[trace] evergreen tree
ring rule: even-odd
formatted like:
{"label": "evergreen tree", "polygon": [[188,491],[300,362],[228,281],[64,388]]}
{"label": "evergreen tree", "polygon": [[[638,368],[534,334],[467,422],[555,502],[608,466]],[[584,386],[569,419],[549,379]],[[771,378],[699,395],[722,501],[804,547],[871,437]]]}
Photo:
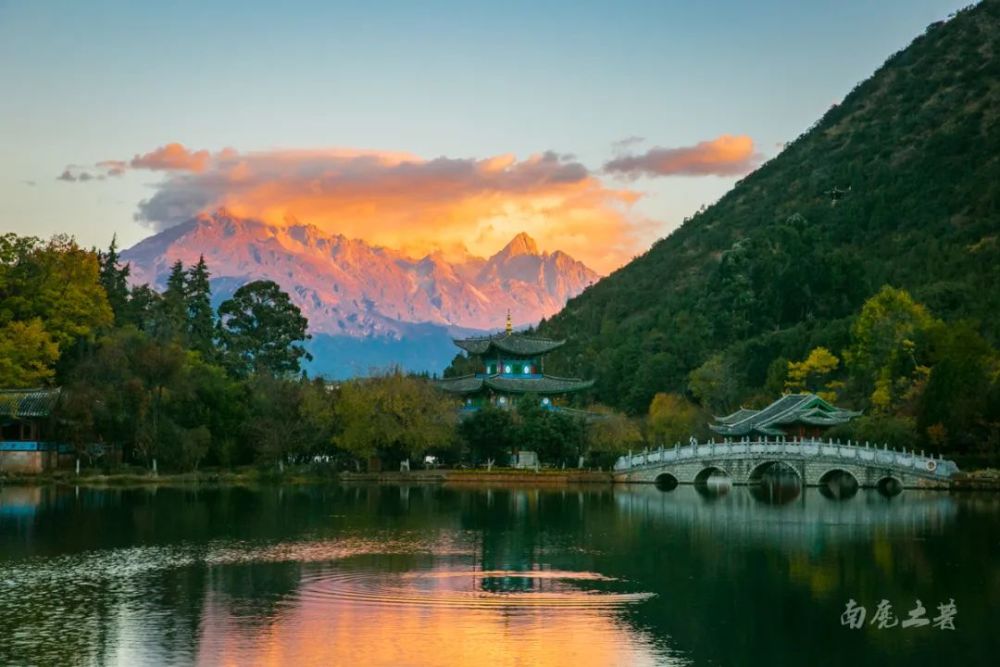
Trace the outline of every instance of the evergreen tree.
{"label": "evergreen tree", "polygon": [[181,261],[177,260],[172,267],[168,277],[166,290],[163,292],[154,334],[162,340],[169,340],[180,339],[186,343],[188,326],[187,297],[187,274]]}
{"label": "evergreen tree", "polygon": [[188,270],[186,289],[186,311],[188,327],[188,340],[190,347],[202,353],[203,357],[208,358],[214,351],[213,341],[214,329],[214,319],[211,303],[210,275],[203,254],[197,264]]}
{"label": "evergreen tree", "polygon": [[248,283],[237,289],[232,298],[222,303],[219,308],[219,336],[225,352],[226,364],[235,375],[263,373],[275,375],[298,373],[300,369],[300,360],[312,358],[300,343],[308,339],[307,329],[308,321],[274,281],[262,280]]}
{"label": "evergreen tree", "polygon": [[114,236],[106,253],[98,252],[100,282],[107,294],[107,299],[114,315],[115,323],[120,325],[128,318],[128,302],[129,298],[128,277],[130,273],[130,267],[127,263],[124,267],[119,265],[116,236]]}

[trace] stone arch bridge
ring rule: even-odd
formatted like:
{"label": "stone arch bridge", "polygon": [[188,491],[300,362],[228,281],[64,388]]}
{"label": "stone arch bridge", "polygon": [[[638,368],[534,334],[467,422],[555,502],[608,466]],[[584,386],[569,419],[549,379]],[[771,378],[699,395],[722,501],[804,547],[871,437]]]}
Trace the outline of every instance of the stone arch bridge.
{"label": "stone arch bridge", "polygon": [[780,463],[795,472],[803,486],[819,486],[835,475],[848,475],[862,488],[876,488],[893,481],[903,488],[945,488],[953,474],[958,472],[958,466],[952,461],[904,450],[900,451],[865,444],[815,439],[764,439],[695,443],[684,446],[665,447],[620,457],[614,467],[615,480],[621,482],[642,482],[697,483],[706,481],[710,476],[721,474],[730,478],[733,484],[755,484],[772,464]]}

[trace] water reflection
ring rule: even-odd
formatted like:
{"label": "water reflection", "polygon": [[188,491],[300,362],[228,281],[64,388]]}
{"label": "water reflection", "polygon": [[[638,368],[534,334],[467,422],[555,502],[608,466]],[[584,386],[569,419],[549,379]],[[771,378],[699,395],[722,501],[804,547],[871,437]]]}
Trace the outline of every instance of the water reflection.
{"label": "water reflection", "polygon": [[796,471],[785,463],[776,462],[766,466],[755,479],[755,483],[750,486],[751,495],[758,501],[773,505],[782,505],[792,502],[801,496],[802,488],[801,479]]}
{"label": "water reflection", "polygon": [[[0,489],[0,664],[495,664],[570,665],[657,664],[803,664],[823,655],[852,665],[894,661],[922,664],[960,655],[970,664],[985,663],[993,653],[992,611],[1000,600],[1000,577],[993,557],[1000,542],[1000,503],[995,496],[906,491],[892,500],[869,489],[838,497],[814,488],[801,490],[777,470],[756,487],[733,486],[721,478],[664,492],[652,485],[561,489],[454,489],[424,486],[134,490]],[[847,598],[871,605],[885,597],[901,608],[916,596],[930,608],[940,599],[956,598],[960,611],[957,633],[847,632],[836,621]]]}
{"label": "water reflection", "polygon": [[728,474],[718,469],[708,469],[696,478],[693,486],[697,493],[709,501],[722,497],[729,493],[733,486],[732,481]]}
{"label": "water reflection", "polygon": [[[304,573],[300,590],[265,627],[250,633],[228,611],[223,597],[213,595],[205,615],[209,622],[203,627],[198,662],[244,664],[262,661],[271,664],[442,665],[492,664],[501,665],[633,665],[680,664],[612,611],[617,606],[641,601],[645,596],[597,592],[588,588],[603,577],[581,572],[489,573],[451,569],[386,574],[361,562],[344,563],[344,569]],[[515,593],[485,592],[482,579],[532,579],[540,584],[540,591]]]}

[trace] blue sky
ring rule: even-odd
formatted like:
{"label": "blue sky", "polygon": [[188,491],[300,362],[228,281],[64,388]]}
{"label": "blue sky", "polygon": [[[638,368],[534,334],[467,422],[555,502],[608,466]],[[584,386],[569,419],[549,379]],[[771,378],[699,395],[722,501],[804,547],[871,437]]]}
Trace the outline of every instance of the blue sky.
{"label": "blue sky", "polygon": [[[419,3],[0,2],[0,230],[44,236],[68,231],[87,244],[105,244],[113,232],[128,246],[153,231],[132,218],[139,202],[155,194],[164,175],[145,171],[85,184],[55,180],[68,164],[84,165],[146,153],[171,141],[193,149],[253,151],[347,148],[405,152],[424,158],[482,159],[510,153],[520,159],[549,150],[570,155],[594,172],[623,149],[614,145],[627,137],[645,138],[628,149],[688,147],[726,134],[751,136],[757,152],[769,158],[926,27],[967,3],[939,0],[809,2]],[[648,222],[641,242],[665,235],[702,204],[714,201],[737,180],[733,175],[638,177],[598,174],[607,188],[625,187],[641,193],[632,213]]]}

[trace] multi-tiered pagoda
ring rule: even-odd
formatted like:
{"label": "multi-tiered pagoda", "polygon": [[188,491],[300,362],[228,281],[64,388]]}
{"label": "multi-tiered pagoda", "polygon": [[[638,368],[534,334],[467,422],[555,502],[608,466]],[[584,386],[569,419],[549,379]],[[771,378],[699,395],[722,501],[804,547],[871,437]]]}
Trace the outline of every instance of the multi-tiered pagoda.
{"label": "multi-tiered pagoda", "polygon": [[478,360],[480,370],[473,374],[440,380],[437,385],[443,390],[462,396],[467,409],[474,409],[490,403],[499,407],[511,407],[518,397],[527,394],[538,395],[543,406],[552,408],[554,400],[563,395],[587,389],[594,385],[592,381],[546,375],[543,371],[543,361],[544,355],[562,346],[566,341],[526,336],[513,332],[508,314],[506,331],[502,334],[484,337],[454,340],[456,345]]}

